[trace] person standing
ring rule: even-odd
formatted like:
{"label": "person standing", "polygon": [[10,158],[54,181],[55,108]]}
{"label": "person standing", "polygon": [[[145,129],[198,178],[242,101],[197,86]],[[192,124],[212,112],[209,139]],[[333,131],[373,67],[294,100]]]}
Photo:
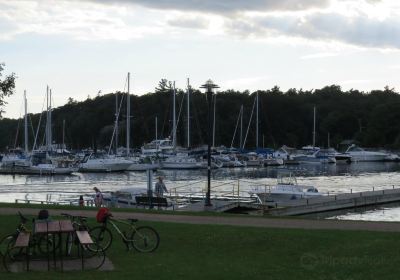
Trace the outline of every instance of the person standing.
{"label": "person standing", "polygon": [[92,189],[96,192],[95,196],[94,201],[96,207],[101,207],[103,203],[103,196],[100,190],[96,187],[95,187]]}
{"label": "person standing", "polygon": [[164,193],[164,192],[168,192],[168,191],[163,181],[163,179],[160,175],[160,177],[158,177],[158,181],[155,186],[155,195],[158,197],[163,197]]}
{"label": "person standing", "polygon": [[84,207],[84,200],[83,195],[80,195],[79,200],[79,205],[80,207]]}

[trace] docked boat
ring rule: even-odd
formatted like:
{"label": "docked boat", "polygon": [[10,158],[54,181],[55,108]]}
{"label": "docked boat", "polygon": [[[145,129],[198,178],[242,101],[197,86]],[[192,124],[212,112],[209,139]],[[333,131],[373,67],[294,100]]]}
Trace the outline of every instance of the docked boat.
{"label": "docked boat", "polygon": [[203,168],[203,161],[195,158],[194,157],[190,157],[186,155],[182,155],[178,154],[178,155],[171,156],[166,158],[166,159],[161,162],[161,168],[164,169],[199,169]]}
{"label": "docked boat", "polygon": [[304,149],[304,146],[303,148],[299,154],[293,155],[292,156],[293,160],[294,160],[300,163],[318,163],[316,164],[323,163],[325,164],[330,163],[336,163],[336,159],[335,156],[333,156],[329,150],[321,149],[317,148],[311,149]]}
{"label": "docked boat", "polygon": [[106,206],[111,207],[117,207],[122,208],[129,207],[133,205],[136,205],[136,201],[135,197],[138,196],[147,195],[147,189],[145,188],[123,188],[125,189],[121,189],[114,192],[104,192],[103,195],[103,199]]}
{"label": "docked boat", "polygon": [[143,155],[150,155],[167,154],[171,154],[174,150],[174,146],[172,140],[168,139],[164,139],[160,140],[154,140],[149,143],[146,144],[141,147],[141,151]]}
{"label": "docked boat", "polygon": [[127,170],[132,163],[132,162],[123,158],[117,157],[112,157],[106,154],[98,154],[92,153],[92,154],[85,156],[81,163],[80,161],[79,166],[79,172],[118,172]]}
{"label": "docked boat", "polygon": [[68,162],[59,161],[53,163],[47,158],[46,154],[40,153],[36,153],[31,156],[22,162],[5,162],[1,163],[0,168],[0,173],[5,174],[17,174],[40,175],[68,175],[78,170]]}
{"label": "docked boat", "polygon": [[384,152],[368,151],[354,144],[350,146],[349,146],[345,153],[346,154],[350,156],[351,156],[351,161],[354,162],[358,162],[379,161],[387,161],[390,156],[389,154]]}
{"label": "docked boat", "polygon": [[299,199],[306,199],[308,198],[322,196],[322,194],[318,192],[318,189],[313,186],[301,185],[297,184],[296,177],[292,173],[284,174],[278,174],[278,181],[277,185],[267,189],[266,187],[255,187],[249,192],[251,196],[256,196],[260,203],[273,202],[278,202],[294,200]]}
{"label": "docked boat", "polygon": [[151,169],[153,170],[156,169],[160,168],[160,164],[159,161],[150,157],[133,157],[127,159],[131,161],[131,165],[126,169],[129,171],[145,171]]}

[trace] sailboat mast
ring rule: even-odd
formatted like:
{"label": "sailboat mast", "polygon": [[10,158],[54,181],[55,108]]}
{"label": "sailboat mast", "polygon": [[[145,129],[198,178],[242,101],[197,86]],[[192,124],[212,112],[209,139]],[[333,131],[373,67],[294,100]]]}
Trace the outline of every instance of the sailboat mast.
{"label": "sailboat mast", "polygon": [[130,153],[130,72],[128,72],[127,83],[127,116],[126,123],[126,143],[127,155],[131,154]]}
{"label": "sailboat mast", "polygon": [[24,112],[25,110],[24,119],[24,138],[25,150],[25,154],[28,154],[28,127],[27,110],[27,105],[26,90],[24,90]]}
{"label": "sailboat mast", "polygon": [[158,140],[158,119],[156,115],[155,120],[155,140]]}
{"label": "sailboat mast", "polygon": [[50,149],[48,150],[52,151],[52,91],[53,90],[49,89],[49,139]]}
{"label": "sailboat mast", "polygon": [[173,83],[173,143],[174,151],[176,148],[176,100],[176,95],[175,80]]}
{"label": "sailboat mast", "polygon": [[[65,119],[63,119],[63,126],[62,141],[62,149],[65,149]],[[64,154],[64,151],[63,152]]]}
{"label": "sailboat mast", "polygon": [[118,146],[118,128],[118,123],[119,109],[118,96],[118,92],[116,92],[115,95],[115,103],[116,101],[115,110],[115,154],[117,154]]}
{"label": "sailboat mast", "polygon": [[45,133],[46,139],[46,145],[48,151],[50,149],[49,126],[50,113],[49,112],[49,86],[47,86],[46,91],[46,129]]}
{"label": "sailboat mast", "polygon": [[187,78],[187,148],[190,148],[190,89],[189,78]]}
{"label": "sailboat mast", "polygon": [[241,105],[241,109],[240,122],[240,149],[242,149],[243,139],[243,105]]}
{"label": "sailboat mast", "polygon": [[313,147],[314,149],[316,142],[315,144],[316,140],[316,131],[315,133],[316,129],[316,108],[314,105],[313,112]]}
{"label": "sailboat mast", "polygon": [[259,96],[257,91],[256,96],[256,149],[260,148],[259,147]]}

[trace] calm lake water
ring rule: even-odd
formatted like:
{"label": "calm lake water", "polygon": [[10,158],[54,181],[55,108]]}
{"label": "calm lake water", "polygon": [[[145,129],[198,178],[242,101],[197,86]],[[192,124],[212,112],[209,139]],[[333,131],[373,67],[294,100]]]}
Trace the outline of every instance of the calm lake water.
{"label": "calm lake water", "polygon": [[[220,169],[212,171],[213,192],[223,192],[237,191],[239,186],[240,194],[245,195],[253,186],[273,186],[276,182],[276,175],[283,170],[292,170],[296,175],[299,184],[310,185],[317,187],[319,191],[332,194],[336,193],[355,192],[396,187],[400,187],[400,163],[354,163],[350,164],[323,165],[315,164],[293,166],[285,168],[252,168]],[[146,188],[147,173],[139,172],[125,172],[123,173],[109,173],[105,174],[89,173],[76,173],[71,176],[55,176],[47,177],[23,175],[0,175],[0,202],[13,202],[17,199],[25,199],[43,201],[77,201],[79,195],[84,195],[87,200],[93,196],[93,186],[97,187],[103,191],[113,191],[123,188]],[[187,192],[201,192],[206,183],[206,170],[184,171],[173,171],[161,170],[154,173],[154,179],[159,176],[164,176],[167,187],[170,191]],[[330,213],[328,218],[325,214],[317,218],[327,218],[362,220],[400,221],[400,203],[377,208],[359,209],[347,212]]]}

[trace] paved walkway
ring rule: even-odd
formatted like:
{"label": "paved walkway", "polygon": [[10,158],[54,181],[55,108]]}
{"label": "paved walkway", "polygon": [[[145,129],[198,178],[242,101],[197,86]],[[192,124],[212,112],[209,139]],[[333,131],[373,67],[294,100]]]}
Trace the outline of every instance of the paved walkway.
{"label": "paved walkway", "polygon": [[[360,230],[386,232],[400,232],[400,222],[377,222],[355,221],[331,220],[322,220],[283,218],[272,218],[233,216],[234,217],[218,216],[201,216],[181,215],[167,214],[145,213],[121,212],[113,212],[114,218],[136,218],[140,220],[162,222],[194,224],[209,224],[222,225],[243,226],[273,228],[300,229],[309,229]],[[37,215],[39,209],[21,208],[0,208],[0,215],[11,215],[15,214],[19,211],[24,214],[29,215]],[[95,217],[96,211],[78,210],[63,210],[49,209],[50,215],[55,216],[65,212],[75,215],[79,215],[91,217]]]}

